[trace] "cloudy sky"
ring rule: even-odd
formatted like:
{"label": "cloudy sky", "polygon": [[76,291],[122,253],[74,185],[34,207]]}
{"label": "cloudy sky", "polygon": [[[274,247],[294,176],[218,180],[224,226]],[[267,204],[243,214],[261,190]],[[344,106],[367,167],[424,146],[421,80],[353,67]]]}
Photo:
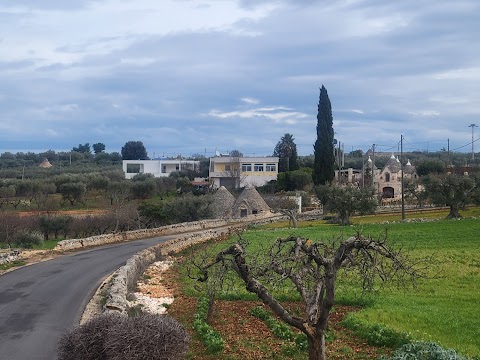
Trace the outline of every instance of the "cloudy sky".
{"label": "cloudy sky", "polygon": [[[480,2],[476,0],[409,0],[395,1],[373,0],[73,0],[0,0],[0,151],[67,151],[78,144],[103,142],[107,152],[119,151],[128,140],[143,141],[150,156],[224,152],[237,149],[248,155],[269,155],[283,133],[293,133],[300,155],[312,154],[316,134],[316,119],[319,91],[322,84],[326,87],[332,104],[336,137],[345,144],[345,151],[361,148],[366,151],[374,142],[379,150],[397,149],[401,134],[405,136],[405,150],[436,150],[448,147],[467,152],[471,150],[471,123],[480,124]],[[480,138],[480,127],[474,137]]]}

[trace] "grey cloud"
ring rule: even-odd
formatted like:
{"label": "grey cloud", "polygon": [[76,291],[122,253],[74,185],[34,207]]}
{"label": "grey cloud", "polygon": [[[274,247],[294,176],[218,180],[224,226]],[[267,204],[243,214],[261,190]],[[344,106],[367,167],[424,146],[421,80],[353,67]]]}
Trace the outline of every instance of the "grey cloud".
{"label": "grey cloud", "polygon": [[37,0],[2,0],[2,6],[8,6],[13,7],[24,6],[32,9],[53,10],[68,10],[84,8],[89,4],[94,2],[105,1],[103,0]]}

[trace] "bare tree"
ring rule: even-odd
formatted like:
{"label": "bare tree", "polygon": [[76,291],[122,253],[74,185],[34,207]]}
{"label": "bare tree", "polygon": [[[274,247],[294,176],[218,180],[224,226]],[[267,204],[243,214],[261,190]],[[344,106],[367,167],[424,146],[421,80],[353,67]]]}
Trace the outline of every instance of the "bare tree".
{"label": "bare tree", "polygon": [[137,209],[136,204],[131,205],[130,201],[132,184],[133,183],[124,181],[117,182],[112,182],[107,190],[107,194],[110,200],[110,203],[112,207],[112,213],[115,220],[115,226],[113,232],[118,232],[122,228],[125,230],[132,225],[125,226],[125,224],[130,222],[130,217],[133,216],[133,218],[138,218],[138,214],[136,212]]}
{"label": "bare tree", "polygon": [[242,181],[247,177],[242,170],[242,164],[241,159],[243,156],[243,154],[237,150],[234,150],[229,153],[228,162],[229,163],[225,163],[225,167],[223,173],[223,177],[228,179],[227,182],[231,185],[225,186],[234,189],[241,187]]}
{"label": "bare tree", "polygon": [[[419,264],[405,256],[401,250],[395,250],[385,239],[376,241],[370,238],[364,238],[358,234],[339,243],[312,242],[311,240],[292,236],[284,239],[277,238],[262,259],[247,253],[247,247],[238,242],[218,253],[212,261],[204,266],[204,279],[208,277],[212,268],[219,265],[224,266],[229,265],[243,281],[248,291],[256,294],[284,322],[300,330],[307,336],[309,360],[325,360],[325,336],[329,316],[335,301],[335,282],[342,268],[360,275],[365,289],[372,287],[374,280],[396,281],[403,286],[423,275]],[[305,311],[303,316],[290,312],[272,294],[272,285],[286,280],[290,281],[305,303]]]}
{"label": "bare tree", "polygon": [[206,273],[203,269],[209,261],[211,254],[207,250],[207,244],[198,249],[192,249],[190,255],[190,259],[187,265],[187,273],[188,277],[195,280],[199,280],[194,287],[198,292],[206,293],[208,300],[208,309],[205,321],[209,324],[213,314],[216,295],[223,289],[225,279],[228,269],[225,265],[225,263],[210,268],[210,273]]}
{"label": "bare tree", "polygon": [[16,194],[15,186],[11,185],[7,185],[9,186],[4,186],[0,187],[0,209],[1,211],[4,207],[6,208],[15,198],[15,192]]}
{"label": "bare tree", "polygon": [[225,164],[224,176],[229,179],[229,183],[231,183],[230,187],[233,189],[240,187],[241,179],[241,164],[240,157],[236,156],[232,156],[230,157],[231,161],[227,164]]}
{"label": "bare tree", "polygon": [[10,248],[12,244],[16,241],[16,236],[22,228],[22,221],[17,214],[5,213],[0,213],[0,243],[4,243]]}

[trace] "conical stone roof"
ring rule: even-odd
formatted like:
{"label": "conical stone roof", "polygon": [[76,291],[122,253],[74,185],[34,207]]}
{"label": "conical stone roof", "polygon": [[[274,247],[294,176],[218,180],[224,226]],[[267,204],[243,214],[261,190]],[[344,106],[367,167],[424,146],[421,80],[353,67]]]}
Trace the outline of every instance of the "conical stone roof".
{"label": "conical stone roof", "polygon": [[222,185],[216,192],[213,196],[212,209],[213,207],[213,214],[215,218],[226,218],[231,217],[232,213],[232,208],[235,202],[235,197]]}
{"label": "conical stone roof", "polygon": [[246,210],[247,214],[245,215],[257,214],[257,213],[269,211],[270,209],[265,201],[257,191],[254,186],[248,184],[239,196],[235,202],[233,206],[233,216],[237,217],[241,216],[242,212],[241,210]]}
{"label": "conical stone roof", "polygon": [[47,158],[44,158],[40,164],[37,166],[44,168],[49,168],[53,166],[48,160]]}
{"label": "conical stone roof", "polygon": [[414,173],[416,169],[415,168],[410,162],[410,160],[408,160],[407,163],[404,168],[404,172],[407,174],[412,174]]}
{"label": "conical stone roof", "polygon": [[388,169],[390,173],[398,173],[400,170],[400,162],[394,157],[396,156],[392,154],[392,155],[385,165],[384,170]]}

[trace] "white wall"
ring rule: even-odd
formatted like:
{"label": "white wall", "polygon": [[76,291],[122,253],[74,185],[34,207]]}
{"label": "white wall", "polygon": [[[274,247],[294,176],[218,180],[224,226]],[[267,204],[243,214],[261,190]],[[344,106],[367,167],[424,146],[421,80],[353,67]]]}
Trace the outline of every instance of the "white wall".
{"label": "white wall", "polygon": [[[123,170],[126,178],[129,179],[140,173],[147,174],[151,174],[155,177],[166,177],[170,175],[173,171],[178,171],[187,165],[193,168],[199,168],[199,161],[189,160],[123,160],[122,165]],[[140,166],[139,172],[127,172],[128,165],[136,165]],[[162,166],[165,166],[165,172],[162,172]]]}

